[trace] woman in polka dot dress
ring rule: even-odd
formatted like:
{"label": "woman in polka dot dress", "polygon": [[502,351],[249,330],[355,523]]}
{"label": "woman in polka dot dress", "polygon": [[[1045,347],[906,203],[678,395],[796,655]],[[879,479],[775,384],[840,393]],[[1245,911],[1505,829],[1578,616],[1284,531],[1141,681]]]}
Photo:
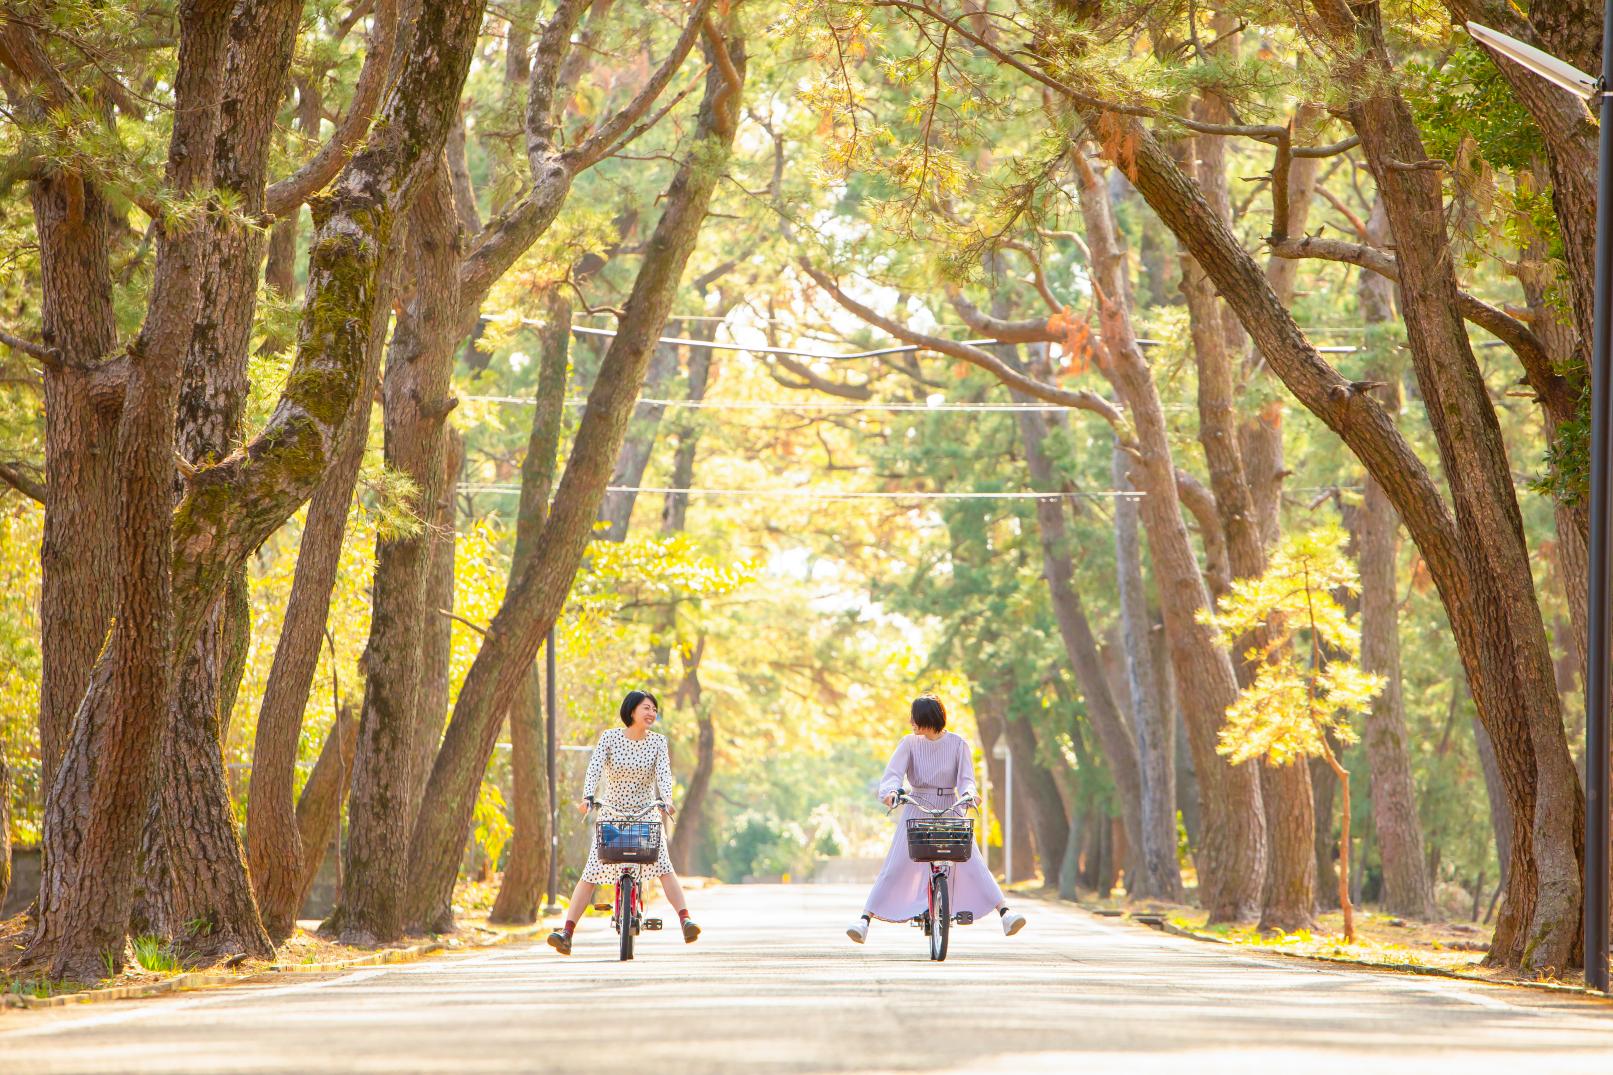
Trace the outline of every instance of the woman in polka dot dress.
{"label": "woman in polka dot dress", "polygon": [[[636,812],[660,802],[667,821],[676,813],[672,804],[673,780],[666,737],[650,731],[660,715],[657,699],[647,692],[630,691],[622,703],[619,714],[624,727],[603,732],[593,750],[585,780],[584,797],[576,804],[585,814],[596,799],[601,803],[602,820],[632,819]],[[548,936],[547,943],[562,954],[569,955],[576,922],[590,904],[596,884],[616,882],[622,867],[599,862],[597,841],[591,839],[587,863],[574,890],[565,925]],[[668,843],[664,831],[657,863],[639,866],[641,878],[658,877],[668,901],[677,909],[685,942],[693,943],[701,930],[690,918],[682,888],[668,858]]]}

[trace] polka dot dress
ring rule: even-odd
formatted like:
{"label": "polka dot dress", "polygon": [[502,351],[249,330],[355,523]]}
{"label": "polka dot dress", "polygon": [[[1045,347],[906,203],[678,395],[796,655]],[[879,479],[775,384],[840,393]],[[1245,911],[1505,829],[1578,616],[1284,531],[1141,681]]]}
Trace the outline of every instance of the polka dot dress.
{"label": "polka dot dress", "polygon": [[[607,820],[631,819],[634,813],[659,801],[671,802],[673,783],[667,739],[654,732],[637,741],[627,736],[625,728],[615,728],[602,734],[592,753],[585,781],[584,794],[600,803],[600,819]],[[614,883],[620,876],[622,865],[599,862],[597,838],[590,842],[589,856],[581,879],[594,883]],[[641,876],[656,877],[673,872],[668,856],[667,835],[664,829],[657,863],[640,865]]]}

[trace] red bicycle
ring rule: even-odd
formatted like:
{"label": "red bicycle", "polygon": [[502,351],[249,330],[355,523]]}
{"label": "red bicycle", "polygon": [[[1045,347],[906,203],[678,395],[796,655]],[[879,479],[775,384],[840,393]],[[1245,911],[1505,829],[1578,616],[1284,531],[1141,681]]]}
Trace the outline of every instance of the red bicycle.
{"label": "red bicycle", "polygon": [[931,873],[928,891],[928,905],[924,914],[913,921],[928,937],[931,961],[944,961],[947,954],[951,924],[967,925],[973,923],[973,913],[964,911],[953,916],[950,906],[950,884],[952,863],[969,861],[974,849],[973,819],[956,813],[961,809],[976,809],[976,802],[972,796],[962,797],[949,806],[933,810],[919,803],[905,792],[898,792],[892,809],[907,803],[927,816],[907,819],[907,843],[910,860],[929,863]]}
{"label": "red bicycle", "polygon": [[[611,909],[612,925],[619,935],[620,961],[633,959],[634,941],[640,930],[661,930],[662,920],[644,917],[643,879],[640,875],[640,866],[658,861],[662,836],[662,826],[660,820],[645,820],[646,816],[661,810],[665,805],[658,802],[634,811],[609,805],[616,819],[608,821],[601,819],[596,822],[596,837],[599,862],[622,867],[616,884],[613,905],[596,905],[596,909]],[[600,804],[589,799],[591,809],[600,810]]]}

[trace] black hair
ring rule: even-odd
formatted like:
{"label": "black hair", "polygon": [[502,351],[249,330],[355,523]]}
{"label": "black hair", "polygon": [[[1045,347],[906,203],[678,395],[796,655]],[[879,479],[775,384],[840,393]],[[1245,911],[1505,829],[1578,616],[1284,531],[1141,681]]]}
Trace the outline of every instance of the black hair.
{"label": "black hair", "polygon": [[916,727],[937,732],[944,731],[947,720],[945,708],[939,699],[934,694],[926,693],[913,700],[911,708],[911,720]]}
{"label": "black hair", "polygon": [[633,722],[633,713],[642,702],[647,699],[654,703],[658,712],[661,706],[655,696],[648,691],[633,690],[628,693],[621,704],[619,715],[624,726],[630,727]]}

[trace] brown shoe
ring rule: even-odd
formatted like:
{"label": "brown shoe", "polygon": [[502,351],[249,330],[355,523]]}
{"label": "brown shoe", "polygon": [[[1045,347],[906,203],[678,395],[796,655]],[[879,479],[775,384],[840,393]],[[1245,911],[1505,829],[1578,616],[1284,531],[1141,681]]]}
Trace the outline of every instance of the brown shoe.
{"label": "brown shoe", "polygon": [[547,938],[547,944],[563,955],[570,955],[572,951],[572,937],[563,930],[554,930]]}
{"label": "brown shoe", "polygon": [[691,919],[684,919],[681,925],[683,936],[686,943],[692,943],[699,937],[701,930],[699,926]]}

